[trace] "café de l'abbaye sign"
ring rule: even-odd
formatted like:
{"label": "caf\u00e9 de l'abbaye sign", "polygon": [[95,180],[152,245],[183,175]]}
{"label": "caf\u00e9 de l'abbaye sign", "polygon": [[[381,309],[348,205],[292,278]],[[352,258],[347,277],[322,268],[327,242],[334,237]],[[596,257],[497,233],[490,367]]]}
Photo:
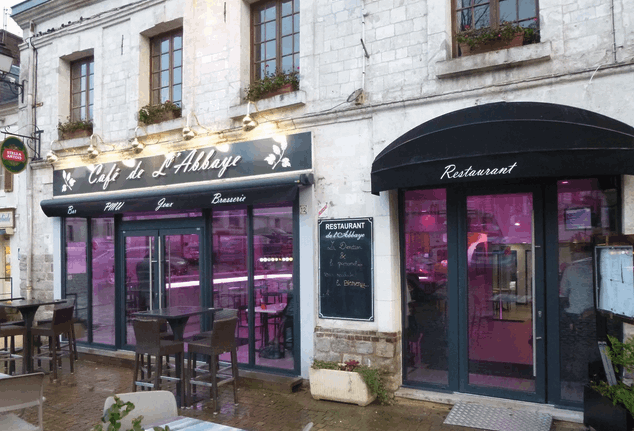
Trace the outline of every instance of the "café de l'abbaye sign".
{"label": "caf\u00e9 de l'abbaye sign", "polygon": [[132,159],[124,164],[122,161],[103,163],[53,171],[54,196],[68,196],[88,193],[118,191],[171,185],[195,183],[205,181],[242,178],[260,175],[285,173],[304,170],[312,168],[311,142],[311,132],[305,132],[286,136],[218,145],[203,148],[189,149],[161,155]]}

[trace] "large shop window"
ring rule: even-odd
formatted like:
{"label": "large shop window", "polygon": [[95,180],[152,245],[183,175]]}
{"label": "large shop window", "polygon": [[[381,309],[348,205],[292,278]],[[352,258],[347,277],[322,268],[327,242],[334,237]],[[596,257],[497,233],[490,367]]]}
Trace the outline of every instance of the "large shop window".
{"label": "large shop window", "polygon": [[[593,273],[593,250],[595,246],[601,244],[607,235],[614,235],[617,231],[617,189],[612,186],[597,179],[579,179],[558,182],[558,215],[560,324],[561,398],[567,401],[583,403],[583,386],[589,383],[589,365],[601,361],[597,344],[597,324],[593,294],[594,290]],[[611,323],[608,328],[608,333],[618,334],[617,324]]]}
{"label": "large shop window", "polygon": [[[448,385],[447,332],[447,222],[446,193],[444,189],[407,191],[404,197],[405,219],[405,258],[407,286],[404,319],[404,330],[407,341],[407,372],[406,379],[410,381]],[[427,345],[435,348],[424,348],[422,344]]]}
{"label": "large shop window", "polygon": [[[75,314],[87,330],[79,340],[109,345],[115,345],[115,307],[114,300],[115,296],[114,243],[114,222],[113,218],[86,219],[82,218],[66,218],[65,223],[66,239],[65,243],[66,253],[66,278],[64,288],[64,297],[75,300],[76,309]],[[89,239],[88,234],[90,230],[91,246],[87,248]],[[90,256],[92,258],[90,266],[86,265]],[[91,279],[88,269],[91,269]]]}
{"label": "large shop window", "polygon": [[[90,282],[88,275],[87,264],[88,258],[87,254],[88,224],[86,219],[76,218],[68,218],[65,225],[66,237],[66,276],[64,297],[75,300],[75,315],[84,322],[88,323],[88,298]],[[87,332],[79,340],[87,341]]]}
{"label": "large shop window", "polygon": [[[249,211],[245,208],[214,211],[212,225],[213,263],[213,284],[214,304],[221,307],[237,309],[239,318],[236,333],[238,344],[238,362],[247,364],[255,361],[256,365],[290,370],[294,369],[293,348],[293,212],[290,206],[253,207],[251,221],[253,235],[249,236]],[[248,311],[251,301],[254,305],[252,314]],[[228,353],[220,359],[228,359]],[[250,255],[254,261],[249,262]]]}

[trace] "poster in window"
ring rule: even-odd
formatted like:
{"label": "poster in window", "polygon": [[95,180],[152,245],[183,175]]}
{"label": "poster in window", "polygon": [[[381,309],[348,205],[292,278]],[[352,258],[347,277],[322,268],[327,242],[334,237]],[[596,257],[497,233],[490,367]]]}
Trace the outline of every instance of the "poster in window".
{"label": "poster in window", "polygon": [[592,228],[591,217],[591,210],[588,206],[583,208],[572,208],[566,209],[564,213],[565,217],[565,226],[566,230],[577,230],[590,229]]}
{"label": "poster in window", "polygon": [[595,251],[595,274],[596,304],[598,310],[634,319],[634,274],[633,269],[634,263],[632,246],[596,246]]}

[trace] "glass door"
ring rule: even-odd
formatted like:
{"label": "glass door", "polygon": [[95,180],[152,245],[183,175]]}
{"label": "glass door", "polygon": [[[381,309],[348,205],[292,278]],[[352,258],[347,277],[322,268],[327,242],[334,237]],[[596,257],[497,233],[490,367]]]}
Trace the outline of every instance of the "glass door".
{"label": "glass door", "polygon": [[[199,262],[201,241],[199,228],[189,228],[185,229],[164,229],[124,232],[124,245],[123,258],[124,274],[126,337],[124,344],[135,345],[132,319],[135,312],[175,306],[193,306],[201,304],[201,274]],[[200,332],[200,316],[190,318],[185,330],[186,337]]]}
{"label": "glass door", "polygon": [[467,196],[467,235],[466,239],[467,277],[467,317],[466,321],[467,347],[466,383],[471,391],[496,395],[508,392],[511,397],[537,400],[545,396],[543,325],[543,291],[540,277],[535,276],[541,269],[539,258],[541,254],[541,213],[535,211],[534,192],[521,193]]}

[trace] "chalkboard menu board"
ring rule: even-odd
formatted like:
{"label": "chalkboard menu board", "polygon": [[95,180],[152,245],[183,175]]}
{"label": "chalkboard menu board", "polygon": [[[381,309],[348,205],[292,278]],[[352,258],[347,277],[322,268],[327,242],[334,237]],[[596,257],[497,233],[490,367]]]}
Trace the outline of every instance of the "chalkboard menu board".
{"label": "chalkboard menu board", "polygon": [[373,263],[372,218],[360,218],[356,219],[319,220],[319,236],[320,288],[319,317],[324,318],[330,318],[373,321]]}

